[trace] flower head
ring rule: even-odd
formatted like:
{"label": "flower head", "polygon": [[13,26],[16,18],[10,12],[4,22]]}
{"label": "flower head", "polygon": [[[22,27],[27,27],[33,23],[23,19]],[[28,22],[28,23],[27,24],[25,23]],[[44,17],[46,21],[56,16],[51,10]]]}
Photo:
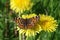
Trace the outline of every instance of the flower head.
{"label": "flower head", "polygon": [[[33,27],[32,25],[28,26],[28,27],[32,26],[32,28],[23,29],[25,28],[22,29],[18,27],[17,27],[20,32],[20,34],[24,34],[24,32],[26,36],[35,36],[36,34],[37,33],[38,33],[42,30],[40,25],[37,23],[36,24],[35,23]],[[35,14],[31,14],[27,15],[22,15],[22,18],[25,19],[29,19],[34,17],[38,15]],[[31,21],[30,20],[30,22],[31,22]]]}
{"label": "flower head", "polygon": [[26,36],[35,36],[36,34],[37,33],[38,33],[42,30],[40,26],[41,25],[36,25],[38,26],[33,26],[36,28],[28,29],[20,29],[18,26],[18,28],[20,32],[20,34],[24,34],[24,32]]}
{"label": "flower head", "polygon": [[51,32],[55,31],[58,25],[57,26],[57,22],[56,19],[55,21],[53,17],[46,15],[40,15],[40,22],[39,22],[41,26],[41,28],[45,31]]}
{"label": "flower head", "polygon": [[33,3],[32,4],[31,0],[10,0],[10,8],[16,12],[22,12],[26,10],[28,10],[32,7]]}

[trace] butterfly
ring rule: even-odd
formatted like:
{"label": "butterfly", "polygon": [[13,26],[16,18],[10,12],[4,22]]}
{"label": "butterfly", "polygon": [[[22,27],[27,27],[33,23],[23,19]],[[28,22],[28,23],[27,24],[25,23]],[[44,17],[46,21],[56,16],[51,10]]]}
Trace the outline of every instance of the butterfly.
{"label": "butterfly", "polygon": [[19,28],[24,29],[29,29],[33,27],[34,27],[34,26],[39,20],[40,19],[39,16],[37,16],[27,19],[28,18],[25,19],[21,18],[17,18],[16,17],[15,22],[18,24]]}

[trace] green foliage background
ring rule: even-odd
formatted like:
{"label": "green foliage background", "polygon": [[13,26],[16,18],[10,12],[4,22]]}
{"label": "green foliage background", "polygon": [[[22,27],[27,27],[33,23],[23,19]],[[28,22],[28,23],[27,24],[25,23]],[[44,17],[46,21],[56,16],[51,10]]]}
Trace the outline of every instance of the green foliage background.
{"label": "green foliage background", "polygon": [[[47,14],[52,16],[58,21],[58,25],[59,25],[56,31],[52,33],[43,32],[43,31],[36,35],[35,39],[34,40],[60,40],[60,0],[32,0],[35,4],[32,8],[31,10],[33,10],[31,11],[37,13],[35,14],[40,14],[38,13],[42,14],[46,14],[47,11]],[[14,28],[15,24],[14,19],[17,15],[16,13],[15,15],[15,11],[14,13],[11,9],[10,11],[10,7],[9,2],[10,4],[9,0],[0,0],[0,40],[18,40],[18,33],[16,36],[14,32],[15,32],[15,26]],[[33,40],[33,39],[34,38],[30,39],[31,40]]]}

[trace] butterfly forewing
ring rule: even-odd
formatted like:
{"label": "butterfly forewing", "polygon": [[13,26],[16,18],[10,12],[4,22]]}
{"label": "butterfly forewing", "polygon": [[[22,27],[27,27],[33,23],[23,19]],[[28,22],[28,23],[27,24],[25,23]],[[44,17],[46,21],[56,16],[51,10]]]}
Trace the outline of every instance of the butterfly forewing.
{"label": "butterfly forewing", "polygon": [[19,27],[23,29],[24,27],[24,23],[23,25],[24,20],[21,18],[17,18],[16,20],[16,24],[17,23]]}

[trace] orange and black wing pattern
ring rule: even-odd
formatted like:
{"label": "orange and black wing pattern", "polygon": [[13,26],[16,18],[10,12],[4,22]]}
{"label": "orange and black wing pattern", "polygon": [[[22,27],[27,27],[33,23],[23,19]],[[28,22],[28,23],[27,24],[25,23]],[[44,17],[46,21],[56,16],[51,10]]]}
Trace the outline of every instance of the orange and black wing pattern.
{"label": "orange and black wing pattern", "polygon": [[39,21],[39,16],[35,16],[35,17],[28,19],[27,20],[27,27],[28,29],[33,28],[35,24]]}
{"label": "orange and black wing pattern", "polygon": [[35,16],[37,17],[33,17],[28,19],[18,18],[15,20],[18,25],[21,29],[29,29],[33,27],[34,27],[34,25],[38,22],[39,18],[39,16]]}
{"label": "orange and black wing pattern", "polygon": [[18,26],[22,29],[24,28],[24,26],[23,22],[25,22],[24,19],[20,18],[16,18],[15,22],[16,22]]}

